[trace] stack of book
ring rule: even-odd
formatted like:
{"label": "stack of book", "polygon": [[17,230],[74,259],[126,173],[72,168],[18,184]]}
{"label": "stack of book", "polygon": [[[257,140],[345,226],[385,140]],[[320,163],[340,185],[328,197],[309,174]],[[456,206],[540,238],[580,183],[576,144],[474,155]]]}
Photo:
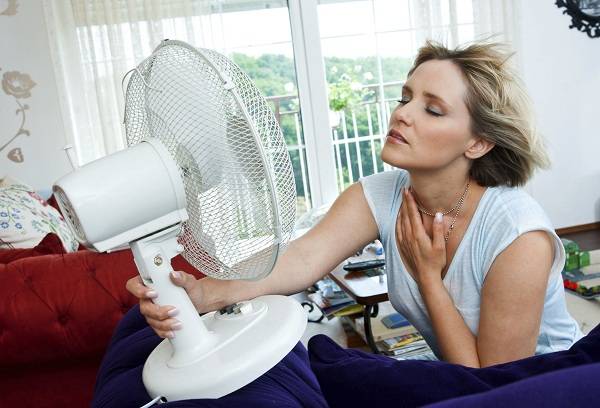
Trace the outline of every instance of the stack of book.
{"label": "stack of book", "polygon": [[[383,353],[397,359],[430,359],[433,355],[432,351],[416,328],[401,315],[396,312],[388,301],[379,304],[379,314],[376,318],[371,318],[371,330],[378,349]],[[359,317],[353,320],[353,326],[355,330],[366,342],[366,338],[363,318]]]}
{"label": "stack of book", "polygon": [[409,334],[403,335],[390,338],[377,342],[378,348],[385,354],[399,360],[410,359],[429,359],[433,354],[431,350],[421,335],[417,332]]}
{"label": "stack of book", "polygon": [[313,293],[309,293],[308,298],[319,307],[327,319],[361,313],[364,308],[360,305],[359,305],[350,297],[334,282],[330,278],[325,278],[315,283],[316,291]]}

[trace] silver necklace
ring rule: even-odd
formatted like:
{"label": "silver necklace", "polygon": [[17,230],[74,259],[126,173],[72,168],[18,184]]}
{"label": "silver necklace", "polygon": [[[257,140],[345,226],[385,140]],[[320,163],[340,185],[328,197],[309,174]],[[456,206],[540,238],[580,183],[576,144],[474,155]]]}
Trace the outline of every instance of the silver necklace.
{"label": "silver necklace", "polygon": [[[466,185],[465,189],[463,193],[455,206],[451,209],[442,213],[443,216],[447,215],[455,211],[455,213],[448,230],[443,237],[447,243],[450,234],[454,227],[458,217],[461,211],[466,197],[470,186],[470,180]],[[413,194],[414,195],[418,210],[422,213],[430,216],[435,218],[435,214],[422,207],[420,203],[417,198],[416,194],[411,185],[410,189]]]}

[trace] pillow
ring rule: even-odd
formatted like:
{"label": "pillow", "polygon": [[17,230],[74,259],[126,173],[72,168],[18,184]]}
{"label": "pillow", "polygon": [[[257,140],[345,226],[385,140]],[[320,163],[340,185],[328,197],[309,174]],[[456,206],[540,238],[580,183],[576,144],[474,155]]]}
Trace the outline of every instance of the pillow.
{"label": "pillow", "polygon": [[[414,360],[398,361],[386,356],[370,354],[362,351],[342,348],[326,336],[318,335],[310,339],[308,347],[312,369],[320,383],[321,389],[331,407],[354,406],[387,406],[392,400],[400,406],[420,406],[448,399],[487,391],[544,373],[586,364],[600,362],[600,325],[576,343],[568,350],[535,356],[512,362],[479,369],[471,368],[439,361],[418,361]],[[353,392],[347,392],[350,384]]]}
{"label": "pillow", "polygon": [[33,248],[28,248],[0,249],[0,263],[6,264],[20,259],[35,256],[54,254],[61,254],[65,253],[65,250],[60,239],[56,234],[51,233],[46,235],[38,245]]}
{"label": "pillow", "polygon": [[54,233],[59,237],[65,250],[70,253],[77,250],[79,245],[64,219],[57,210],[52,207],[27,185],[20,183],[9,185],[3,185],[0,189],[0,242],[5,246],[16,248],[33,248],[49,233]]}
{"label": "pillow", "polygon": [[[114,334],[97,376],[93,400],[91,406],[96,407],[140,407],[151,400],[142,382],[142,370],[146,359],[150,353],[162,340],[148,327],[136,304],[122,319]],[[212,407],[243,408],[284,407],[288,408],[303,407],[326,408],[327,404],[320,390],[318,382],[310,369],[307,352],[302,344],[298,343],[295,348],[274,367],[262,376],[244,387],[228,395],[218,399],[201,399],[167,402],[159,407]]]}

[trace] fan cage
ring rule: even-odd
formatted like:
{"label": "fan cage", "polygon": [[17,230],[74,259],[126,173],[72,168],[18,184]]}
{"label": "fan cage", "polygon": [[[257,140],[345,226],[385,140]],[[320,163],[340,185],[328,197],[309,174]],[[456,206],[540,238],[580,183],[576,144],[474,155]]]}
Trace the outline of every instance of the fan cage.
{"label": "fan cage", "polygon": [[272,270],[275,260],[292,235],[296,211],[296,191],[292,165],[279,124],[264,97],[245,73],[231,60],[212,50],[194,48],[180,41],[164,40],[150,57],[140,63],[129,81],[126,95],[125,124],[127,144],[132,146],[150,137],[160,140],[166,147],[177,164],[184,182],[189,220],[184,223],[179,242],[184,245],[184,258],[205,275],[220,279],[254,279],[266,276]]}

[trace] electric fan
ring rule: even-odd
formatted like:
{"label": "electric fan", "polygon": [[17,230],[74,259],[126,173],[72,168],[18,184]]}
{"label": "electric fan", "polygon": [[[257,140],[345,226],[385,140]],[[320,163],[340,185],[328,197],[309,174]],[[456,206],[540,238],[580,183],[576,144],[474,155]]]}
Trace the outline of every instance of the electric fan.
{"label": "electric fan", "polygon": [[201,272],[218,279],[259,279],[269,274],[293,231],[296,197],[293,170],[280,128],[266,101],[246,74],[234,63],[213,50],[197,49],[181,41],[165,40],[134,70],[127,87],[125,106],[125,124],[128,148],[88,164],[56,182],[53,189],[63,213],[80,241],[99,252],[130,244],[136,265],[145,284],[159,292],[155,304],[177,306],[182,327],[173,339],[164,340],[149,356],[143,370],[145,388],[153,398],[162,396],[169,400],[221,397],[238,389],[262,375],[283,358],[299,340],[306,326],[306,314],[297,302],[285,296],[261,296],[200,317],[184,290],[172,284],[168,275],[172,270],[170,260],[179,253]]}

